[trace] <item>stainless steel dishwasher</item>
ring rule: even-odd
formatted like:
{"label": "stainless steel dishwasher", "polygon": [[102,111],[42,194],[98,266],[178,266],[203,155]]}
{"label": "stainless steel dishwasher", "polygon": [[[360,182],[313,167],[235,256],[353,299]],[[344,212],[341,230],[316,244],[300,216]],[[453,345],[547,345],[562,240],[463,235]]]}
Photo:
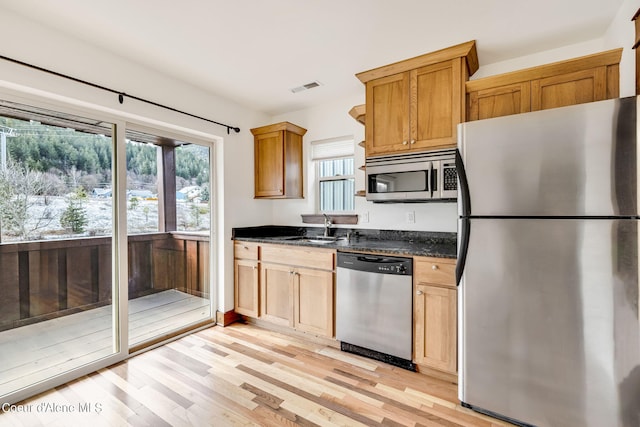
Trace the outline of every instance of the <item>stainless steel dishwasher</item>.
{"label": "stainless steel dishwasher", "polygon": [[412,258],[382,256],[356,253],[338,253],[337,255],[336,314],[336,337],[341,343],[341,349],[386,362],[406,369],[415,370],[415,365],[411,362],[412,354],[412,317],[413,309],[412,296]]}

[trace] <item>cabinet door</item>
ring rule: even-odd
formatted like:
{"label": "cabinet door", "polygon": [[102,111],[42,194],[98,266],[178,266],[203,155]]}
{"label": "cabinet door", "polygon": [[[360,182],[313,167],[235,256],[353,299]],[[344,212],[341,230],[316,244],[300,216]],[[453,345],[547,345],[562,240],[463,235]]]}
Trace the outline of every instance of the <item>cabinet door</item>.
{"label": "cabinet door", "polygon": [[457,359],[457,330],[456,289],[419,284],[415,286],[416,293],[414,300],[415,338],[414,342],[416,363],[425,365],[443,371],[454,374],[456,373]]}
{"label": "cabinet door", "polygon": [[367,111],[365,121],[366,143],[366,155],[370,156],[386,154],[391,154],[408,150],[409,144],[409,73],[407,72],[373,80],[366,83],[366,105]]}
{"label": "cabinet door", "polygon": [[254,148],[255,198],[266,197],[280,196],[284,195],[284,156],[283,131],[272,132],[256,135],[254,141]]}
{"label": "cabinet door", "polygon": [[282,195],[288,198],[303,198],[303,147],[302,136],[291,132],[285,131],[283,136],[284,140],[284,168],[283,172],[284,188]]}
{"label": "cabinet door", "polygon": [[554,76],[542,79],[532,80],[531,85],[531,107],[532,111],[547,109],[583,103],[607,99],[607,71],[605,66],[596,68]]}
{"label": "cabinet door", "polygon": [[258,296],[258,276],[258,262],[253,260],[236,259],[234,263],[235,278],[234,282],[235,288],[235,313],[253,317],[258,317],[259,313]]}
{"label": "cabinet door", "polygon": [[288,266],[262,263],[260,270],[260,306],[261,318],[282,325],[293,326],[293,303],[292,299],[293,293],[293,268]]}
{"label": "cabinet door", "polygon": [[463,86],[461,72],[461,59],[457,59],[424,67],[411,71],[410,136],[410,150],[421,150],[437,148],[455,147],[457,142],[456,135],[456,126],[463,120],[461,100]]}
{"label": "cabinet door", "polygon": [[525,82],[507,85],[476,91],[469,93],[469,100],[467,120],[471,121],[522,113],[531,111],[531,98],[530,87],[531,85],[529,81]]}
{"label": "cabinet door", "polygon": [[298,268],[294,274],[294,327],[299,330],[327,337],[333,337],[334,333],[334,287],[333,272]]}

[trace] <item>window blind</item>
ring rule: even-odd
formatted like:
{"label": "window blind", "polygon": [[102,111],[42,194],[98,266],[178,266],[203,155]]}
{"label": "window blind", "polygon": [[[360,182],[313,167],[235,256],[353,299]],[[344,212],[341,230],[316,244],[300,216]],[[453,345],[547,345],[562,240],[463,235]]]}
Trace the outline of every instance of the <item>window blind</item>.
{"label": "window blind", "polygon": [[311,144],[311,156],[314,161],[319,160],[352,157],[354,154],[354,138],[350,136],[348,137],[334,138],[330,139],[314,141]]}

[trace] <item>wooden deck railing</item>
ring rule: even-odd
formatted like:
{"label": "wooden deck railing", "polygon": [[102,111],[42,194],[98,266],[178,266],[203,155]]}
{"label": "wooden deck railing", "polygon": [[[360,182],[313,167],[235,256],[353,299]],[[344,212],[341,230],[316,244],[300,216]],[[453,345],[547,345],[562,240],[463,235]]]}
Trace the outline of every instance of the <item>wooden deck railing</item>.
{"label": "wooden deck railing", "polygon": [[[14,243],[4,243],[0,245],[0,331],[112,303],[112,237],[96,237],[60,240]],[[209,236],[197,234],[172,232],[128,236],[128,295],[130,299],[169,289],[175,289],[206,298],[208,297],[209,269]]]}

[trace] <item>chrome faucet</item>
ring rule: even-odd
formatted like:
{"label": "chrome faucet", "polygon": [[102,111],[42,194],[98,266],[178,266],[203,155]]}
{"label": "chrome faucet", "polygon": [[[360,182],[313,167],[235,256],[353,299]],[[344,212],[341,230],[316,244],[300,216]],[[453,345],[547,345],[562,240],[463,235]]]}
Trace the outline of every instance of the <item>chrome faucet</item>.
{"label": "chrome faucet", "polygon": [[323,213],[324,219],[324,228],[325,226],[324,233],[324,237],[328,237],[329,235],[329,229],[331,228],[332,224],[331,220],[328,216],[327,214]]}

